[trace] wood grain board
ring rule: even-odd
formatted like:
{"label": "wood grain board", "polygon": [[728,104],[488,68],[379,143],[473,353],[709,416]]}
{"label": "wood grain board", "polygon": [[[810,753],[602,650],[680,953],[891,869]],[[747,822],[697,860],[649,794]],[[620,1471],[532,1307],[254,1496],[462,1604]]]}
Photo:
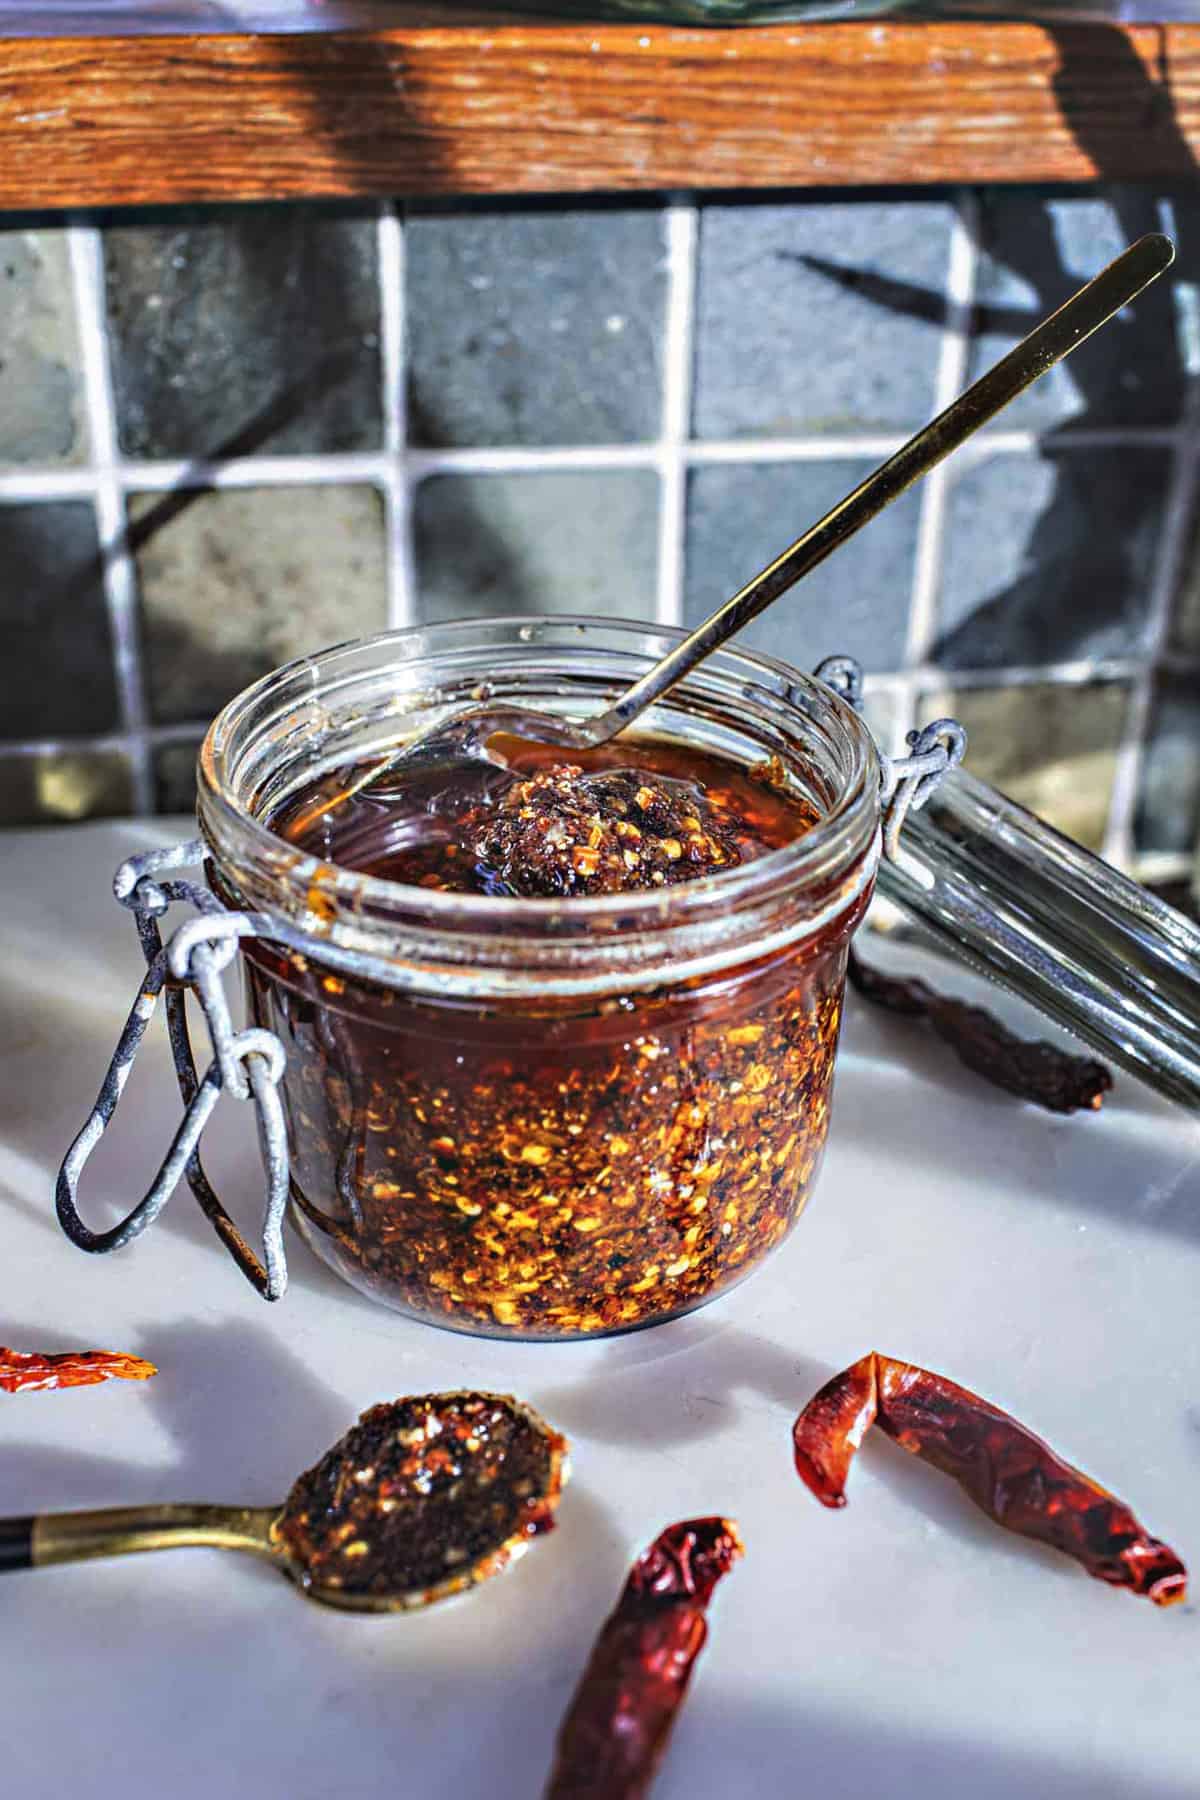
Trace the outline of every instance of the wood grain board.
{"label": "wood grain board", "polygon": [[6,40],[0,43],[0,207],[22,209],[268,198],[798,187],[909,183],[1171,179],[1193,175],[1200,158],[1200,25],[1046,27],[1012,24],[835,24],[716,29],[560,21],[398,5],[393,29],[341,34]]}

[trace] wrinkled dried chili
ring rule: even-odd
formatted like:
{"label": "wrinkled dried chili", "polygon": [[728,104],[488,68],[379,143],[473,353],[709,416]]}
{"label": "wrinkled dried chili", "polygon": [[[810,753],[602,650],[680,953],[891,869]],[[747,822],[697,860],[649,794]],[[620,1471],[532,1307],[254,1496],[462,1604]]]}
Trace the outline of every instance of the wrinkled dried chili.
{"label": "wrinkled dried chili", "polygon": [[555,1762],[543,1800],[638,1800],[646,1794],[661,1760],[697,1657],[707,1637],[706,1610],[716,1584],[743,1551],[736,1525],[728,1519],[713,1517],[680,1522],[665,1529],[634,1565],[614,1612],[603,1626],[560,1731]]}
{"label": "wrinkled dried chili", "polygon": [[969,1069],[1003,1090],[1051,1111],[1068,1114],[1083,1109],[1098,1110],[1113,1081],[1109,1068],[1094,1059],[1069,1053],[1046,1041],[1021,1039],[983,1008],[941,995],[918,978],[894,978],[864,964],[852,950],[848,962],[848,980],[855,991],[869,1001],[899,1015],[925,1020]]}
{"label": "wrinkled dried chili", "polygon": [[0,1391],[11,1393],[91,1385],[113,1379],[144,1380],[158,1373],[154,1364],[129,1354],[96,1350],[45,1355],[0,1347]]}
{"label": "wrinkled dried chili", "polygon": [[848,1469],[868,1429],[875,1423],[902,1447],[952,1477],[988,1516],[1012,1532],[1041,1541],[1074,1557],[1092,1576],[1169,1606],[1186,1598],[1186,1569],[1175,1552],[1147,1533],[1126,1505],[1061,1458],[1016,1419],[939,1374],[871,1352],[825,1385],[801,1412],[793,1428],[795,1463],[802,1480],[825,1506],[842,1507]]}

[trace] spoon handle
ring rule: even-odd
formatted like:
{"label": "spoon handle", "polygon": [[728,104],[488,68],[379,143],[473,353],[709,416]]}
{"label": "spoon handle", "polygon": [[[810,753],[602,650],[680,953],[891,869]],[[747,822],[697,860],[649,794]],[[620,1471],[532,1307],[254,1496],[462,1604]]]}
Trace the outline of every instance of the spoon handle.
{"label": "spoon handle", "polygon": [[1143,236],[1075,294],[865,480],[625,692],[618,703],[584,726],[589,743],[604,744],[697,664],[811,570],[1141,292],[1174,261],[1172,241],[1160,233]]}
{"label": "spoon handle", "polygon": [[196,1504],[158,1504],[0,1519],[0,1572],[169,1548],[204,1546],[246,1551],[268,1557],[278,1557],[270,1531],[279,1509]]}

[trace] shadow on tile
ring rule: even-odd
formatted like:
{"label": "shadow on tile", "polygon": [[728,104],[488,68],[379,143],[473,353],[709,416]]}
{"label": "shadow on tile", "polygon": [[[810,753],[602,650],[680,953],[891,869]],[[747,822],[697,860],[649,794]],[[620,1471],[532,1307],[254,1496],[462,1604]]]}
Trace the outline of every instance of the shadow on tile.
{"label": "shadow on tile", "polygon": [[[1198,281],[1200,240],[1193,232],[1194,208],[1187,202],[1179,207],[1176,269],[1069,361],[1079,405],[1039,440],[1041,491],[1019,504],[1024,486],[1017,472],[1005,475],[1003,517],[994,492],[957,534],[950,529],[943,575],[941,627],[933,657],[946,668],[977,669],[1139,653],[1147,616],[1150,564],[1157,550],[1167,481],[1168,458],[1154,449],[1122,454],[1074,447],[1060,435],[1110,426],[1132,358],[1153,390],[1143,403],[1178,405],[1195,380],[1185,335],[1175,321],[1175,295]],[[999,275],[1035,296],[1027,307],[1002,300],[977,308],[974,334],[1022,335],[1065,300],[1082,278],[1069,264],[1055,227],[1056,193],[1034,189],[996,203],[1020,208],[1020,223],[986,246]],[[1058,88],[1066,123],[1105,176],[1106,131],[1095,132],[1095,115],[1077,106],[1078,69],[1099,51],[1122,60],[1128,82],[1144,89],[1146,128],[1155,134],[1155,167],[1167,170],[1159,191],[1196,170],[1193,154],[1173,118],[1165,85],[1150,78],[1115,28],[1095,26],[1048,28],[1061,53]],[[822,275],[889,319],[929,321],[936,318],[943,300],[933,288],[811,258]],[[1156,191],[1125,184],[1103,191],[1121,242],[1162,228]],[[951,527],[958,493],[965,503],[976,465],[951,480]],[[997,425],[1014,423],[1011,411]]]}

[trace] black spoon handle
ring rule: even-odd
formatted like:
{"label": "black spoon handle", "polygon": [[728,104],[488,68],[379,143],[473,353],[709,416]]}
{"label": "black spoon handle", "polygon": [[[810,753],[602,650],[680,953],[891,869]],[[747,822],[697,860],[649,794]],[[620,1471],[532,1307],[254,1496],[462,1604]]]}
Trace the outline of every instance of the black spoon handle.
{"label": "black spoon handle", "polygon": [[0,1571],[34,1567],[170,1548],[205,1546],[247,1551],[276,1560],[278,1555],[271,1532],[280,1507],[257,1508],[185,1503],[154,1503],[142,1506],[109,1508],[0,1519]]}
{"label": "black spoon handle", "polygon": [[0,1519],[0,1572],[8,1572],[32,1567],[32,1542],[35,1517],[31,1515]]}

